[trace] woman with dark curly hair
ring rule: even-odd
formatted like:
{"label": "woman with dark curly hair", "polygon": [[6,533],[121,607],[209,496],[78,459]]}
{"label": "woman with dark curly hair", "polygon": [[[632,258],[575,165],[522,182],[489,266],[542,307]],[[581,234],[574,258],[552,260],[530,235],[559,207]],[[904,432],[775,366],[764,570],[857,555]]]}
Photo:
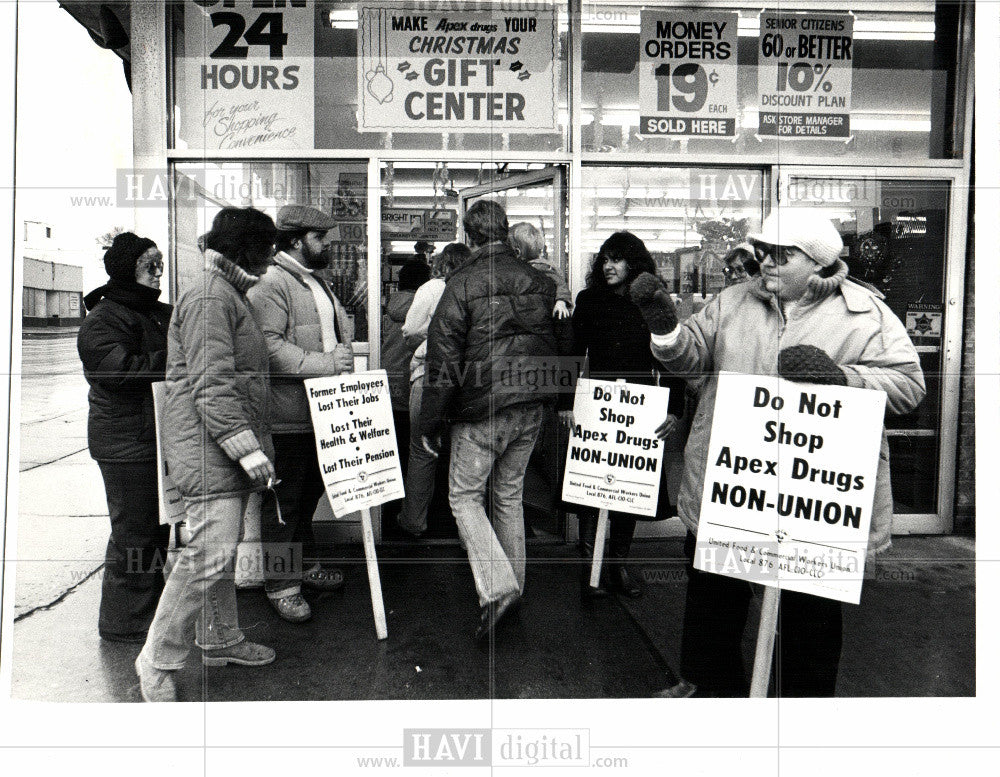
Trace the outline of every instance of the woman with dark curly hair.
{"label": "woman with dark curly hair", "polygon": [[[631,232],[621,231],[615,233],[604,242],[594,260],[587,281],[587,287],[578,294],[573,313],[574,353],[581,356],[586,354],[590,378],[615,381],[622,378],[629,383],[667,386],[670,390],[669,406],[664,409],[665,421],[654,431],[659,440],[665,440],[675,429],[684,407],[684,382],[676,378],[662,378],[649,348],[649,331],[639,310],[629,299],[628,290],[631,281],[643,272],[656,273],[656,266],[644,243]],[[633,598],[641,596],[642,588],[625,567],[638,515],[611,511],[608,555],[600,587],[594,588],[589,585],[589,568],[585,563],[581,572],[581,596],[591,598],[606,595],[609,589]],[[580,556],[588,562],[593,556],[597,517],[595,508],[580,507]],[[664,475],[661,479],[657,519],[669,518],[672,511]]]}
{"label": "woman with dark curly hair", "polygon": [[257,667],[274,661],[274,650],[247,640],[238,625],[233,565],[249,494],[272,485],[275,475],[268,412],[268,353],[264,336],[251,313],[245,293],[270,266],[276,230],[271,217],[251,208],[224,208],[214,219],[211,231],[205,236],[206,267],[202,278],[180,296],[168,330],[164,440],[169,471],[185,502],[189,538],[168,579],[142,651],[135,662],[144,701],[176,701],[175,671],[183,667],[191,647],[190,632],[194,625],[196,643],[203,651],[203,664],[213,667],[233,663]]}

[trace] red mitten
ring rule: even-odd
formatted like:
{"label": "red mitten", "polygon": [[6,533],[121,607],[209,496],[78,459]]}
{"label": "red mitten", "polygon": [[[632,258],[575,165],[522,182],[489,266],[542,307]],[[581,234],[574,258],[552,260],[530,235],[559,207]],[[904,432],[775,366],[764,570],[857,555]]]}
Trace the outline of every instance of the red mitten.
{"label": "red mitten", "polygon": [[784,349],[778,353],[778,372],[781,377],[792,381],[828,385],[847,386],[847,378],[843,371],[822,349],[811,345],[796,345]]}

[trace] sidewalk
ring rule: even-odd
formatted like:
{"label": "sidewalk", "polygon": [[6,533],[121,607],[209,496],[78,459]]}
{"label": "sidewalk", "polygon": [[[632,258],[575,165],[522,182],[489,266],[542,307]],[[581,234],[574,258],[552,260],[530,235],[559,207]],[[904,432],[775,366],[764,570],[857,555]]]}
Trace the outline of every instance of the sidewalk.
{"label": "sidewalk", "polygon": [[[563,545],[531,547],[523,612],[500,632],[493,650],[477,646],[472,637],[478,612],[468,565],[461,549],[419,546],[380,548],[380,565],[390,638],[380,643],[375,638],[364,565],[358,553],[346,566],[348,581],[343,592],[310,596],[315,615],[310,623],[295,626],[278,620],[259,590],[240,591],[240,619],[249,637],[277,648],[279,660],[262,670],[233,667],[203,671],[194,654],[181,679],[182,698],[190,701],[541,698],[645,698],[674,681],[678,655],[685,586],[679,540],[637,543],[634,569],[652,581],[639,601],[614,597],[587,605],[579,600],[575,549]],[[903,537],[889,556],[878,561],[859,607],[845,605],[845,639],[837,696],[966,696],[975,695],[975,634],[974,559],[972,543],[964,539]],[[138,701],[137,682],[131,665],[140,646],[101,643],[95,632],[101,577],[94,575],[53,606],[21,619],[14,627],[13,695],[17,698],[57,701]],[[751,623],[746,647],[751,651],[755,625]]]}

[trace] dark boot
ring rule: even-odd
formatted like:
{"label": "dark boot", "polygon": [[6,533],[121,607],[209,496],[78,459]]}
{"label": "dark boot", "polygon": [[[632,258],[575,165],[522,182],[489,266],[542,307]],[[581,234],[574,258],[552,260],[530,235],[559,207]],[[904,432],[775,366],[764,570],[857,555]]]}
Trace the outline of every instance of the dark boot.
{"label": "dark boot", "polygon": [[625,563],[628,556],[635,527],[636,519],[623,515],[616,515],[611,522],[609,548],[606,570],[606,586],[613,591],[632,598],[638,598],[642,596],[643,590],[640,581],[629,573]]}
{"label": "dark boot", "polygon": [[589,509],[583,507],[579,514],[579,540],[578,547],[581,559],[580,580],[580,587],[581,599],[586,601],[608,596],[609,592],[603,585],[604,575],[602,569],[601,582],[597,588],[590,586],[590,576],[594,550],[594,543],[596,535],[597,515]]}

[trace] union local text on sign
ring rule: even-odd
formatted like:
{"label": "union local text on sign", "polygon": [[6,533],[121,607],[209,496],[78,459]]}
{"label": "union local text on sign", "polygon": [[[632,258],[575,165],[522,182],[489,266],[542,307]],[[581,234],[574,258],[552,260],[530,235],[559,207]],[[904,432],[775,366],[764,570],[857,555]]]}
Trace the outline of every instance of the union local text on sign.
{"label": "union local text on sign", "polygon": [[857,604],[860,599],[885,410],[885,392],[843,387],[799,384],[772,377],[723,374],[719,377],[694,561],[697,569]]}
{"label": "union local text on sign", "polygon": [[568,502],[650,517],[655,516],[662,473],[664,445],[653,432],[666,419],[669,388],[580,378],[577,384],[562,496]]}
{"label": "union local text on sign", "polygon": [[529,11],[500,6],[466,10],[454,3],[455,10],[430,10],[414,5],[365,3],[359,7],[358,48],[358,131],[436,132],[451,129],[473,132],[552,132],[557,130],[557,34],[555,12],[552,6],[532,6]]}
{"label": "union local text on sign", "polygon": [[314,142],[314,3],[295,0],[268,9],[251,0],[184,0],[184,54],[179,59],[176,87],[182,120],[179,124],[181,138],[189,147],[202,149],[291,150],[313,149]]}

